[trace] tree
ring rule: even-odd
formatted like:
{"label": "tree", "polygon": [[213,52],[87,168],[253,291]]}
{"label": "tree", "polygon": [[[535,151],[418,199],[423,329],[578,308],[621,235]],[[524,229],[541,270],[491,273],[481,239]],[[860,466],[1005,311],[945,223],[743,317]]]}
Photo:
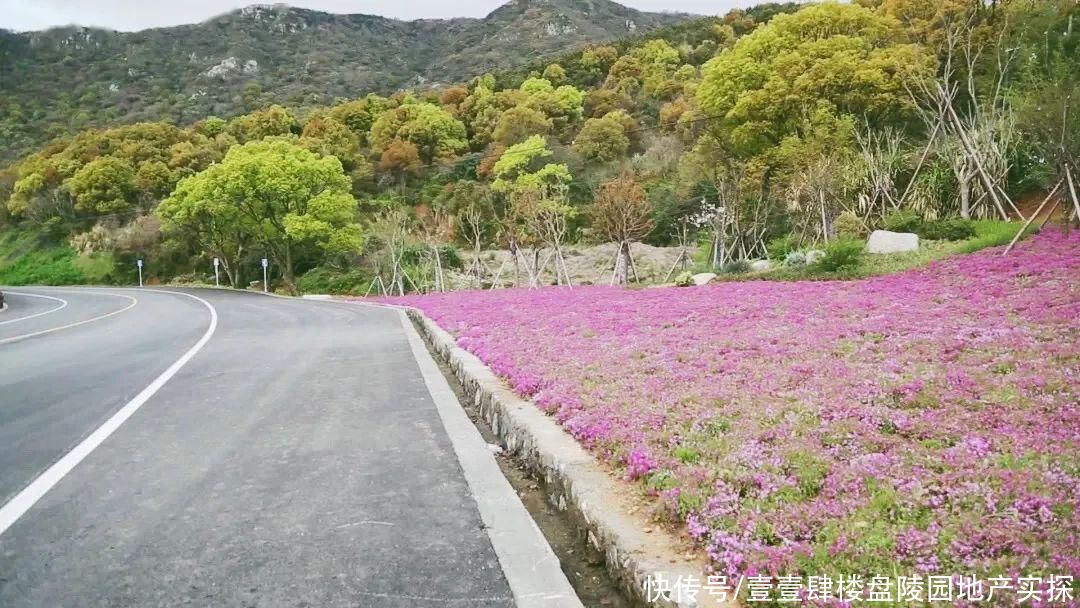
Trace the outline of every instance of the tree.
{"label": "tree", "polygon": [[196,177],[182,179],[174,192],[158,206],[156,213],[161,219],[165,232],[192,246],[207,257],[220,259],[229,284],[235,288],[240,286],[241,274],[240,263],[251,245],[256,242],[259,231],[258,223],[241,211],[240,207],[226,197],[216,195],[213,189],[216,185],[214,180]]}
{"label": "tree", "polygon": [[632,173],[626,171],[617,177],[602,184],[588,212],[592,220],[592,226],[595,231],[617,244],[617,256],[614,279],[621,285],[628,284],[631,260],[630,243],[635,240],[640,240],[649,234],[653,227],[651,216],[652,209],[645,192]]}
{"label": "tree", "polygon": [[233,119],[228,126],[228,131],[241,142],[256,141],[271,136],[295,134],[299,127],[297,120],[289,111],[278,105],[274,105],[264,110],[260,110]]}
{"label": "tree", "polygon": [[331,107],[328,112],[329,117],[345,125],[358,137],[360,145],[365,145],[372,126],[378,115],[391,107],[391,103],[388,99],[370,94],[364,98],[346,102]]}
{"label": "tree", "polygon": [[381,153],[396,139],[412,143],[416,146],[423,162],[430,163],[436,158],[448,156],[461,152],[468,147],[466,130],[464,125],[445,110],[433,104],[412,102],[384,112],[376,119],[372,126],[369,140],[374,150]]}
{"label": "tree", "polygon": [[360,228],[356,221],[357,203],[350,192],[350,181],[336,157],[321,157],[291,142],[282,140],[266,140],[233,147],[220,163],[180,182],[170,204],[201,209],[210,204],[215,209],[235,208],[235,214],[229,213],[264,246],[282,271],[285,282],[291,289],[295,287],[294,265],[297,254],[304,249],[311,249],[329,255],[358,252],[361,244]]}
{"label": "tree", "polygon": [[566,73],[562,66],[556,63],[548,65],[543,72],[542,77],[555,85],[561,84],[566,78]]}
{"label": "tree", "polygon": [[135,184],[136,172],[128,162],[111,156],[105,156],[94,160],[82,167],[70,178],[63,183],[73,198],[76,210],[99,215],[126,211],[135,199],[137,190]]}
{"label": "tree", "polygon": [[538,169],[531,170],[541,159],[549,157],[553,154],[547,147],[543,137],[536,135],[506,149],[495,164],[492,173],[495,179],[492,185],[492,190],[503,193],[517,193],[537,189],[544,184],[553,185],[570,183],[571,178],[568,168],[563,164],[546,164]]}
{"label": "tree", "polygon": [[631,118],[624,112],[620,110],[607,113],[604,117],[588,119],[573,142],[573,149],[580,154],[587,160],[602,163],[610,162],[626,154],[630,146],[630,140],[626,134],[623,120]]}
{"label": "tree", "polygon": [[174,177],[168,166],[162,161],[154,160],[139,164],[135,177],[135,186],[140,196],[152,203],[162,199],[172,190],[174,183]]}
{"label": "tree", "polygon": [[525,106],[516,106],[502,113],[491,136],[494,142],[504,145],[510,145],[520,142],[532,135],[546,135],[550,133],[553,125],[551,120],[541,112]]}
{"label": "tree", "polygon": [[566,203],[567,188],[573,178],[565,164],[548,163],[536,168],[542,160],[552,155],[543,138],[537,135],[506,149],[491,170],[495,178],[491,190],[508,195],[508,206],[501,219],[503,237],[514,260],[516,278],[518,273],[520,247],[524,244],[532,245],[533,259],[528,267],[531,286],[537,286],[542,266],[539,259],[539,247],[546,242],[555,248],[557,275],[559,268],[566,268],[562,262],[561,243],[567,231],[567,221],[576,211]]}
{"label": "tree", "polygon": [[416,146],[408,141],[394,140],[382,153],[378,166],[379,170],[391,174],[399,184],[403,184],[409,176],[417,176],[421,173],[423,165],[420,160],[418,151]]}
{"label": "tree", "polygon": [[913,107],[905,85],[933,74],[934,57],[918,45],[905,43],[903,30],[895,19],[855,4],[827,3],[807,6],[795,13],[777,16],[704,65],[702,82],[696,91],[699,104],[706,115],[718,117],[715,131],[729,141],[734,151],[744,157],[759,155],[777,144],[786,136],[799,133],[799,127],[810,116],[823,113],[865,117],[875,125],[898,124],[911,119]]}
{"label": "tree", "polygon": [[312,151],[324,155],[331,155],[337,157],[341,162],[346,171],[351,171],[355,166],[358,147],[358,138],[346,125],[332,118],[326,117],[315,117],[308,121],[299,140],[299,144]]}

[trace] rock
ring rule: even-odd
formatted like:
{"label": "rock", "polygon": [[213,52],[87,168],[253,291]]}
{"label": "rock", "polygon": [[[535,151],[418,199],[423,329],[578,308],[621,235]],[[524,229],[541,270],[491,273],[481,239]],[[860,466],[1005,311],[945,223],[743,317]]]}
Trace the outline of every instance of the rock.
{"label": "rock", "polygon": [[815,250],[809,250],[805,252],[805,264],[811,264],[815,263],[823,257],[824,257],[825,253],[823,250]]}
{"label": "rock", "polygon": [[870,236],[867,242],[867,252],[875,254],[888,254],[915,251],[919,250],[919,236],[913,233],[900,233],[881,230],[875,230]]}
{"label": "rock", "polygon": [[757,260],[750,262],[750,268],[751,272],[762,272],[767,271],[772,269],[772,262],[766,259],[764,260]]}
{"label": "rock", "polygon": [[496,444],[487,443],[487,445],[490,452],[497,455],[503,453],[504,451],[502,447]]}
{"label": "rock", "polygon": [[706,285],[712,281],[718,276],[714,273],[700,273],[692,276],[693,283],[699,286]]}

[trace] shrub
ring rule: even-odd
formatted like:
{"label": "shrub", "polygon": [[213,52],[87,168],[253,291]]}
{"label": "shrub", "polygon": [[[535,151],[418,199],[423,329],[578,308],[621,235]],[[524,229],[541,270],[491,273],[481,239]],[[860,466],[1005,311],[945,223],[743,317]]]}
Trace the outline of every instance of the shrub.
{"label": "shrub", "polygon": [[838,216],[834,222],[834,228],[837,235],[842,238],[859,238],[865,236],[866,232],[864,223],[853,213],[849,211],[845,211]]}
{"label": "shrub", "polygon": [[976,229],[973,221],[959,218],[924,222],[916,231],[920,238],[931,240],[957,241],[969,239],[976,235]]}
{"label": "shrub", "polygon": [[681,287],[688,287],[694,285],[693,276],[692,272],[685,271],[676,276],[675,281],[675,285]]}
{"label": "shrub", "polygon": [[750,271],[750,263],[746,260],[732,260],[723,265],[722,272],[726,274],[744,274]]}
{"label": "shrub", "polygon": [[830,272],[853,269],[860,265],[864,249],[864,245],[861,240],[849,239],[838,239],[826,245],[824,255],[817,262],[818,267],[822,270]]}
{"label": "shrub", "polygon": [[808,262],[806,252],[795,250],[797,251],[792,251],[787,254],[783,261],[786,266],[794,266],[798,267],[805,266]]}
{"label": "shrub", "polygon": [[904,210],[895,212],[885,217],[883,224],[884,229],[894,232],[916,232],[923,223],[922,217],[916,211]]}
{"label": "shrub", "polygon": [[794,235],[790,233],[773,239],[768,243],[767,248],[771,259],[778,262],[785,261],[791,253],[797,250],[799,246],[798,240]]}
{"label": "shrub", "polygon": [[308,271],[298,279],[298,287],[301,292],[308,293],[323,293],[340,294],[363,295],[371,283],[371,277],[366,273],[358,269],[343,270],[327,267],[317,267]]}

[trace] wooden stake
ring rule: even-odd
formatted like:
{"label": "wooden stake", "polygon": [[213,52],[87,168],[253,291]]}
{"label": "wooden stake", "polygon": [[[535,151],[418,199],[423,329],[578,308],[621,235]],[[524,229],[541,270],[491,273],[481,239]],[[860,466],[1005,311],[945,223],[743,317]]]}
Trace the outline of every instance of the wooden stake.
{"label": "wooden stake", "polygon": [[[1017,233],[1002,254],[1003,256],[1008,254],[1026,231],[1039,215],[1043,209],[1060,188],[1062,184],[1062,180],[1060,180],[1049,193],[1030,218],[1028,218],[1023,227]],[[1055,209],[1058,206],[1055,203]]]}

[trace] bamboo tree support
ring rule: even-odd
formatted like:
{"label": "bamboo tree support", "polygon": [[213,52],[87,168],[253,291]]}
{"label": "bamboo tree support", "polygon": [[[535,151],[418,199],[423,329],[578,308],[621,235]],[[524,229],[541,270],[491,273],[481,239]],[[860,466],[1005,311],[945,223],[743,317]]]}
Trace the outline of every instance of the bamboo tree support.
{"label": "bamboo tree support", "polygon": [[[1008,254],[1031,225],[1039,216],[1043,209],[1062,186],[1063,180],[1059,180],[1058,182],[1041,203],[1032,215],[1025,223],[1021,229],[1017,233],[1006,248],[1002,253],[1003,256]],[[1060,204],[1060,199],[1057,199],[1047,216],[1047,218],[1055,211]]]}
{"label": "bamboo tree support", "polygon": [[[521,251],[519,247],[516,251],[515,265],[520,262],[525,268],[529,278],[528,287],[530,289],[534,289],[539,287],[539,278],[536,271],[536,265],[530,263],[527,257]],[[538,256],[537,252],[534,251],[534,257]],[[537,266],[539,261],[537,259]]]}
{"label": "bamboo tree support", "polygon": [[1073,179],[1070,164],[1066,163],[1066,179],[1068,183],[1070,193],[1074,208],[1075,217],[1080,221],[1080,198],[1078,198],[1074,180]]}
{"label": "bamboo tree support", "polygon": [[380,289],[380,292],[383,297],[387,297],[388,295],[385,283],[383,281],[381,275],[376,275],[375,279],[372,280],[367,290],[364,295],[364,297],[368,297],[376,285],[378,285]]}
{"label": "bamboo tree support", "polygon": [[[616,281],[618,270],[619,258],[621,251],[620,247],[618,244],[611,262],[607,267],[612,268],[612,274],[609,282],[609,286],[614,286]],[[598,277],[596,282],[599,282],[603,275],[606,274],[606,270],[603,270]]]}
{"label": "bamboo tree support", "polygon": [[435,265],[433,270],[434,280],[434,289],[438,292],[446,292],[445,278],[441,262],[441,256],[437,246],[432,246],[432,248]]}
{"label": "bamboo tree support", "polygon": [[677,268],[681,268],[682,272],[686,270],[688,265],[693,263],[692,257],[689,253],[689,230],[685,220],[677,233],[680,249],[678,257],[664,278],[663,283],[667,283]]}
{"label": "bamboo tree support", "polygon": [[998,197],[998,190],[996,186],[996,180],[993,180],[985,169],[976,151],[968,138],[963,124],[956,113],[951,103],[948,103],[947,109],[955,128],[958,138],[968,157],[975,164],[976,172],[1004,221],[1008,221],[1008,215]]}
{"label": "bamboo tree support", "polygon": [[556,281],[559,282],[558,275],[560,268],[565,281],[565,285],[572,290],[573,288],[572,280],[564,257],[560,246],[556,246],[555,252],[556,274]]}
{"label": "bamboo tree support", "polygon": [[490,272],[490,270],[482,260],[479,251],[474,251],[473,259],[467,272],[475,278],[477,289],[482,289],[483,285],[483,280]]}
{"label": "bamboo tree support", "polygon": [[496,289],[501,278],[509,261],[509,258],[504,258],[498,269],[497,273],[495,273],[492,283],[489,289],[492,290]]}

